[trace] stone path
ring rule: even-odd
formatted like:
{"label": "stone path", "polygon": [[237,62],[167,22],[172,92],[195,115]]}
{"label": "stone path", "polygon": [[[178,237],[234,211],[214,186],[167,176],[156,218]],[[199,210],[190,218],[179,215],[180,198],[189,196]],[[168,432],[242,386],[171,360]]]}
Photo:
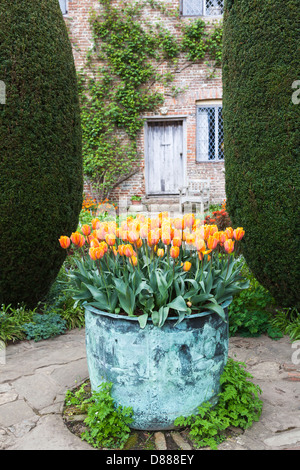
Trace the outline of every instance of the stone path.
{"label": "stone path", "polygon": [[[63,423],[62,414],[65,392],[86,379],[88,375],[85,353],[85,343],[84,330],[73,330],[65,335],[42,342],[25,341],[15,345],[8,346],[5,352],[5,360],[0,361],[0,450],[91,450],[90,446],[71,433]],[[288,337],[275,341],[264,336],[257,338],[230,338],[230,356],[235,360],[245,362],[248,370],[253,376],[252,381],[260,386],[263,392],[262,397],[264,404],[260,421],[240,435],[230,438],[218,447],[223,450],[300,450],[300,342],[292,346]],[[166,446],[164,433],[156,433],[155,438],[157,448]],[[178,445],[183,451],[188,449],[188,444],[181,440]],[[173,440],[178,440],[178,435],[172,433]]]}

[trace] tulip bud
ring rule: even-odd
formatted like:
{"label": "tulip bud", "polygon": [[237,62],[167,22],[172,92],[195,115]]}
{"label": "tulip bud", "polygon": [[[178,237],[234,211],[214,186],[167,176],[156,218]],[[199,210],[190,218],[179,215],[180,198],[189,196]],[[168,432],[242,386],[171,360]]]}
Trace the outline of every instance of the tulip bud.
{"label": "tulip bud", "polygon": [[70,238],[66,236],[61,236],[59,240],[59,242],[62,248],[67,249],[70,245]]}

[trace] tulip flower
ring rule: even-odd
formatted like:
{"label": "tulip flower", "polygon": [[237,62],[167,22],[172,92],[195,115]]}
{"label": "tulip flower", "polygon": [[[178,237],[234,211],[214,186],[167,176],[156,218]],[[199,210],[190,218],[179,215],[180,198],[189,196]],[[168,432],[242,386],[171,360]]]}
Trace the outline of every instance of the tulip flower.
{"label": "tulip flower", "polygon": [[100,247],[91,247],[89,250],[89,254],[92,260],[94,260],[101,259],[104,255],[104,250]]}
{"label": "tulip flower", "polygon": [[196,250],[201,252],[205,251],[206,247],[205,242],[202,238],[198,238],[195,240],[195,244]]}
{"label": "tulip flower", "polygon": [[170,245],[171,241],[171,236],[170,232],[163,232],[161,238],[163,244],[166,245]]}
{"label": "tulip flower", "polygon": [[97,238],[93,238],[95,239],[91,239],[90,244],[91,247],[96,248],[94,247],[99,247],[99,242]]}
{"label": "tulip flower", "polygon": [[127,237],[128,241],[133,244],[139,239],[139,233],[137,231],[133,230],[132,230],[128,232]]}
{"label": "tulip flower", "polygon": [[62,248],[66,249],[70,246],[70,242],[71,242],[69,237],[65,236],[61,236],[59,240],[59,242]]}
{"label": "tulip flower", "polygon": [[207,240],[207,247],[211,250],[215,249],[217,246],[219,242],[219,240],[215,237],[210,235]]}
{"label": "tulip flower", "polygon": [[79,247],[81,247],[83,246],[85,242],[85,238],[79,232],[75,232],[73,233],[72,233],[71,237],[70,237],[73,244]]}
{"label": "tulip flower", "polygon": [[122,256],[124,256],[124,246],[126,246],[122,244],[118,246],[118,253]]}
{"label": "tulip flower", "polygon": [[163,257],[164,255],[164,249],[160,248],[161,249],[157,249],[157,256],[159,257]]}
{"label": "tulip flower", "polygon": [[234,240],[240,241],[243,237],[245,233],[245,232],[242,227],[239,227],[233,231],[233,237],[236,239]]}
{"label": "tulip flower", "polygon": [[198,251],[198,254],[199,260],[203,261],[201,260],[203,260],[205,255],[208,255],[208,260],[212,259],[211,258],[209,255],[209,253],[213,250],[206,250],[204,251]]}
{"label": "tulip flower", "polygon": [[192,265],[191,262],[187,261],[185,263],[184,261],[183,267],[183,271],[185,271],[185,272],[190,270]]}
{"label": "tulip flower", "polygon": [[105,240],[108,245],[111,246],[115,245],[116,241],[116,238],[114,234],[108,234],[105,236]]}
{"label": "tulip flower", "polygon": [[129,244],[128,244],[124,246],[123,251],[124,255],[128,257],[129,257],[133,256],[134,252],[132,246]]}
{"label": "tulip flower", "polygon": [[226,240],[224,244],[224,248],[226,253],[232,253],[234,250],[234,241],[231,239],[227,239],[229,240]]}
{"label": "tulip flower", "polygon": [[183,244],[182,243],[181,237],[177,237],[177,236],[173,238],[172,243],[173,241],[173,246],[175,246],[179,247]]}
{"label": "tulip flower", "polygon": [[233,231],[232,227],[227,227],[225,231],[227,236],[227,238],[233,238]]}
{"label": "tulip flower", "polygon": [[175,246],[172,246],[170,250],[170,256],[175,259],[176,258],[179,256],[180,251],[179,247]]}
{"label": "tulip flower", "polygon": [[183,228],[183,220],[180,218],[176,218],[173,220],[173,224],[175,228],[175,229],[180,230],[184,229]]}
{"label": "tulip flower", "polygon": [[184,226],[185,227],[192,228],[192,225],[193,227],[195,221],[195,217],[194,214],[186,214],[186,216],[185,214],[183,218]]}
{"label": "tulip flower", "polygon": [[148,244],[150,247],[154,246],[158,243],[160,238],[159,231],[155,230],[151,230],[148,235]]}
{"label": "tulip flower", "polygon": [[94,218],[91,222],[91,223],[93,230],[97,230],[95,229],[99,228],[100,224],[101,224],[100,220],[96,218],[95,220]]}
{"label": "tulip flower", "polygon": [[132,266],[137,266],[138,261],[136,256],[132,255],[134,256],[129,257],[129,260],[130,264],[134,265]]}
{"label": "tulip flower", "polygon": [[82,233],[86,236],[90,235],[91,231],[91,227],[89,225],[85,224],[83,225],[82,225],[81,229]]}

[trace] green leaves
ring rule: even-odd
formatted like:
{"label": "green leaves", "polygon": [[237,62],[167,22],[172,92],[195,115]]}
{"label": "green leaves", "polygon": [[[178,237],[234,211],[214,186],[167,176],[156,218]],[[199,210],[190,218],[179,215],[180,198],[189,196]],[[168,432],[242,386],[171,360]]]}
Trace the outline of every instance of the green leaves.
{"label": "green leaves", "polygon": [[261,393],[260,388],[249,380],[253,378],[250,374],[245,371],[245,364],[229,359],[225,367],[220,380],[221,388],[217,405],[214,407],[209,403],[203,403],[198,409],[196,414],[188,417],[178,417],[175,421],[175,425],[190,427],[190,436],[197,447],[209,446],[213,449],[217,449],[217,445],[225,439],[224,431],[230,426],[239,427],[243,429],[249,428],[253,423],[259,419],[262,409],[262,402],[259,397]]}

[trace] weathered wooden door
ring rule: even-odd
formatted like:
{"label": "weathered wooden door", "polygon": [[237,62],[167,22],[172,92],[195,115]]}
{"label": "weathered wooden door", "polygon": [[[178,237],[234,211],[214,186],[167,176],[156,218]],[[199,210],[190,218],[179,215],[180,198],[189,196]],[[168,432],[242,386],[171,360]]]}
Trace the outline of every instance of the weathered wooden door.
{"label": "weathered wooden door", "polygon": [[147,187],[148,194],[156,195],[179,194],[179,188],[183,186],[184,182],[184,166],[183,143],[183,122],[178,120],[171,121],[162,121],[148,122],[147,127],[146,171]]}

